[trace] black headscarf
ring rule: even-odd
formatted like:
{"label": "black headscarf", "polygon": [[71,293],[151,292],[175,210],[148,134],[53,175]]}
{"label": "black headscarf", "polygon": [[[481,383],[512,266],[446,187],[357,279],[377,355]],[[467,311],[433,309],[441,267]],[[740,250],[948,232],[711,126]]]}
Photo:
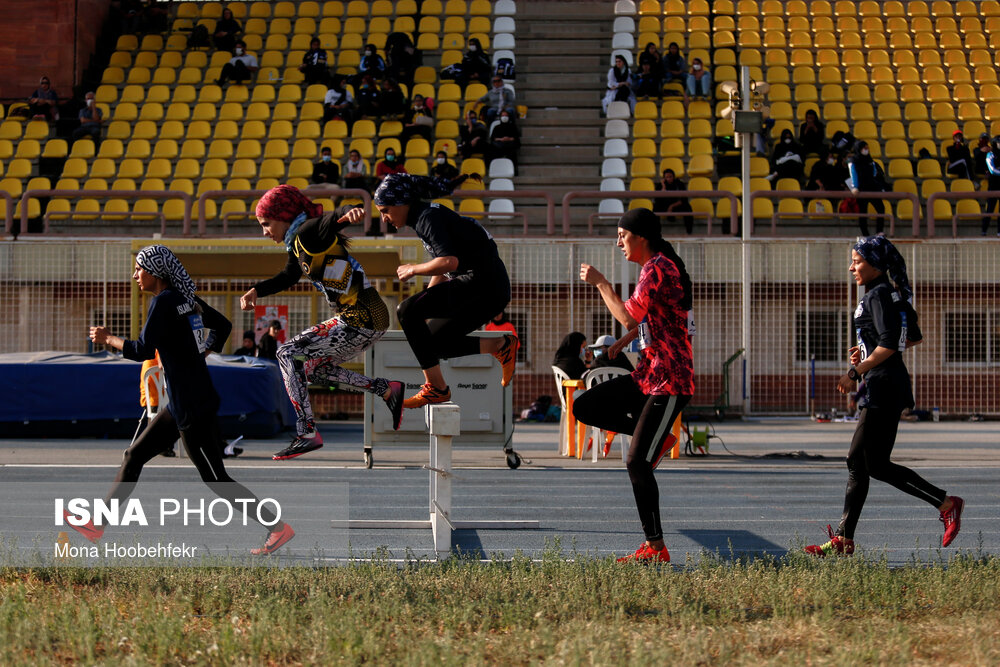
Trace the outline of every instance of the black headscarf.
{"label": "black headscarf", "polygon": [[681,309],[691,310],[693,299],[692,293],[693,289],[692,282],[683,261],[669,242],[662,238],[660,217],[648,208],[636,208],[625,213],[618,222],[619,227],[650,241],[650,248],[655,253],[662,253],[677,266],[683,291],[683,296],[680,302]]}
{"label": "black headscarf", "polygon": [[555,354],[552,364],[566,372],[570,379],[580,379],[587,369],[580,355],[582,346],[586,339],[585,335],[580,332],[572,332],[565,336]]}

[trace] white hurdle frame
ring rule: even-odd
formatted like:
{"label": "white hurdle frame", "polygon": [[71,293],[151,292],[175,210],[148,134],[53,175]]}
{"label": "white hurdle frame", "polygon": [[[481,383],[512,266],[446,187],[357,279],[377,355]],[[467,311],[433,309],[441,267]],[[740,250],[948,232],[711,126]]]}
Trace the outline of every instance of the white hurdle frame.
{"label": "white hurdle frame", "polygon": [[452,438],[460,434],[461,416],[460,407],[452,402],[424,406],[425,420],[430,434],[429,443],[429,492],[429,520],[347,520],[347,529],[397,529],[430,528],[432,532],[434,549],[439,559],[448,557],[452,551],[452,530],[467,530],[540,529],[540,523],[535,520],[500,520],[456,521],[451,518],[452,502]]}

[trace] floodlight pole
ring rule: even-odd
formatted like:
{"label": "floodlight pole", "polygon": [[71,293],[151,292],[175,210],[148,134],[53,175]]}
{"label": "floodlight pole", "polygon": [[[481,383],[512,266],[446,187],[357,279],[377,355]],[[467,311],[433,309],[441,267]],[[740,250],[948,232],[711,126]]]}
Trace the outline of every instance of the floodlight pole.
{"label": "floodlight pole", "polygon": [[[752,214],[750,191],[751,169],[751,145],[754,135],[750,133],[742,133],[741,142],[742,226],[742,343],[744,368],[743,415],[750,414],[751,397],[751,362],[750,297],[750,250],[749,245]],[[742,111],[752,111],[752,104],[750,82],[750,68],[744,65],[741,69],[741,89]]]}

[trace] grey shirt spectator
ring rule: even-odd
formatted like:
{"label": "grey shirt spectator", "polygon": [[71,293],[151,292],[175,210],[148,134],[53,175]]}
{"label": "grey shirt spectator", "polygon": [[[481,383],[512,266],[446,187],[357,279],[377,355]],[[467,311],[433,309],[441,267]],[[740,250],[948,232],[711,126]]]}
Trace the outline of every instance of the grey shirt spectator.
{"label": "grey shirt spectator", "polygon": [[492,88],[484,95],[477,100],[477,103],[485,106],[486,120],[489,123],[496,119],[501,111],[506,110],[512,114],[516,111],[515,104],[515,97],[513,91],[504,85],[502,78],[495,76],[492,80]]}

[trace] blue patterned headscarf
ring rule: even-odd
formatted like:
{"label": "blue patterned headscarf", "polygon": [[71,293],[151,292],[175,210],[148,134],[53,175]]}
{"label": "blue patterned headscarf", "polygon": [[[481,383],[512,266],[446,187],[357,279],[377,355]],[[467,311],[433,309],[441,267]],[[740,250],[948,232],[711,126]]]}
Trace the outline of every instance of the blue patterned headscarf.
{"label": "blue patterned headscarf", "polygon": [[867,237],[861,237],[852,249],[860,254],[868,264],[886,274],[906,301],[912,299],[912,291],[906,270],[905,260],[888,238],[882,235]]}
{"label": "blue patterned headscarf", "polygon": [[408,174],[399,173],[386,176],[374,193],[374,202],[376,206],[384,206],[407,205],[426,199],[431,199],[448,195],[454,190],[456,183],[443,178],[435,178]]}
{"label": "blue patterned headscarf", "polygon": [[196,290],[196,285],[180,261],[168,247],[161,245],[151,245],[140,250],[136,257],[136,263],[148,273],[169,283],[171,287],[181,294],[188,303],[193,303]]}

